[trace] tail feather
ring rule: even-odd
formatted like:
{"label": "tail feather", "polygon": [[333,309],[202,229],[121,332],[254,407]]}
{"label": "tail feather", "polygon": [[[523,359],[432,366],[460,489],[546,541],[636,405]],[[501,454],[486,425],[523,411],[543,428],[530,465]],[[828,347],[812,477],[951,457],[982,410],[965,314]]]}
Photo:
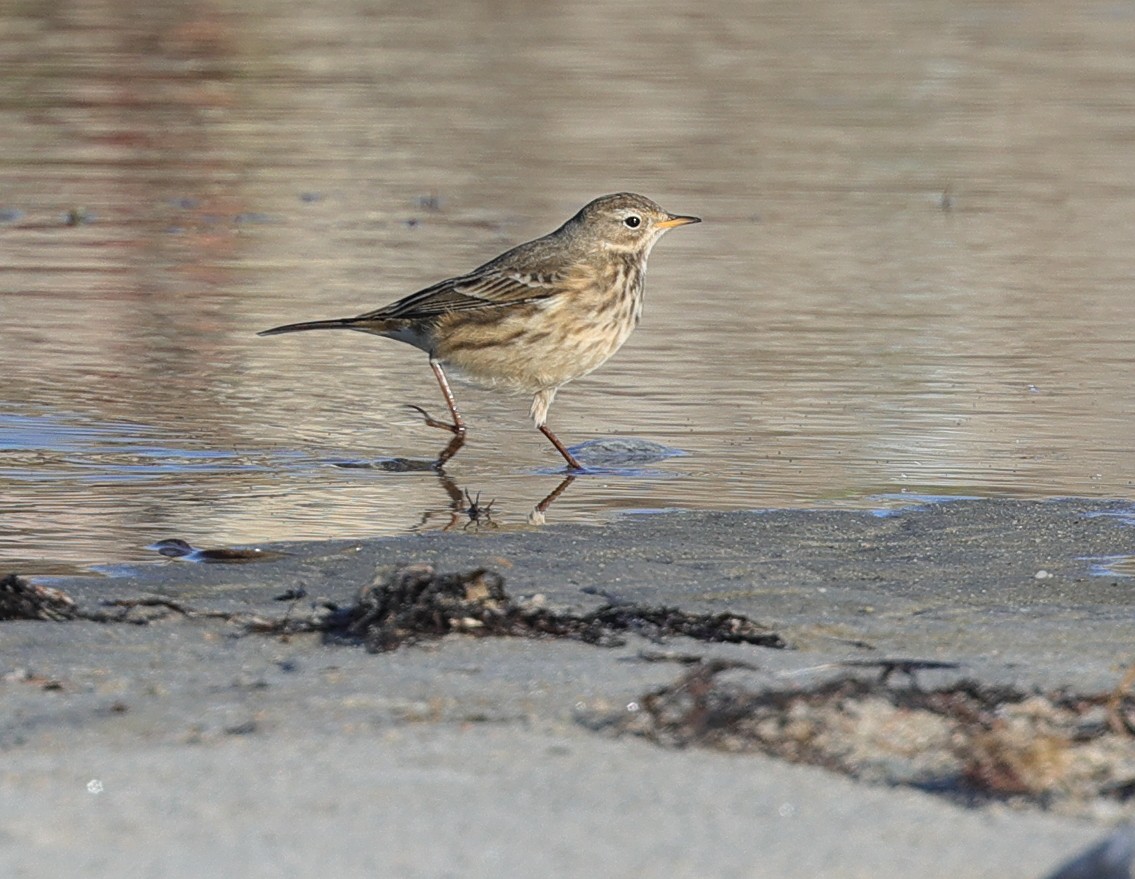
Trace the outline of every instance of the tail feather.
{"label": "tail feather", "polygon": [[257,336],[267,336],[292,332],[321,329],[348,329],[357,328],[357,324],[353,318],[335,319],[303,322],[284,325],[258,332]]}

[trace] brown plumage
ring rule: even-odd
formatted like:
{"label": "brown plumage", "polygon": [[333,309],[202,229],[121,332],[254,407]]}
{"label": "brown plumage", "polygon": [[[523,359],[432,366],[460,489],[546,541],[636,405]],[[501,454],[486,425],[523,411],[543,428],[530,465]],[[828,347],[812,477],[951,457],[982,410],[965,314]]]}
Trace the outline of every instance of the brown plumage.
{"label": "brown plumage", "polygon": [[452,424],[434,420],[422,411],[428,424],[450,430],[456,436],[437,463],[444,464],[462,445],[466,429],[456,406],[443,367],[452,367],[479,384],[532,394],[531,418],[574,470],[582,467],[546,425],[548,410],[559,387],[594,370],[618,350],[636,326],[641,313],[646,262],[652,246],[667,229],[701,221],[695,217],[670,214],[649,199],[632,193],[620,193],[595,199],[554,232],[514,248],[465,275],[447,279],[382,308],[355,317],[290,324],[259,332],[259,336],[318,329],[349,329],[400,340],[426,352],[453,419]]}

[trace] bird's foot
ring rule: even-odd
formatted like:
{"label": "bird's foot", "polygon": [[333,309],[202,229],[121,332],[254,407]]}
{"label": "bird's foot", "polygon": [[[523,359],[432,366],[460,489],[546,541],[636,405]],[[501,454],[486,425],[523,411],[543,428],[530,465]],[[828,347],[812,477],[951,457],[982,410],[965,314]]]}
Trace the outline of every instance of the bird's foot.
{"label": "bird's foot", "polygon": [[454,434],[459,437],[463,437],[466,432],[465,424],[456,424],[438,420],[432,417],[429,412],[422,407],[414,404],[403,404],[408,408],[412,409],[421,415],[426,425],[432,427],[446,430]]}

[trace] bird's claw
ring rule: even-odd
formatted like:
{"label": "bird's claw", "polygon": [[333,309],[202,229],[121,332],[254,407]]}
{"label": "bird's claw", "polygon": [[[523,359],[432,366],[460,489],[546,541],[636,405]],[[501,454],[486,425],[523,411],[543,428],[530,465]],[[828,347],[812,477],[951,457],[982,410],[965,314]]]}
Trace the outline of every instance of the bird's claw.
{"label": "bird's claw", "polygon": [[458,425],[438,420],[432,417],[429,412],[422,407],[415,404],[403,404],[408,408],[412,409],[421,415],[426,425],[432,427],[446,430],[456,435],[461,436],[464,432],[464,425]]}

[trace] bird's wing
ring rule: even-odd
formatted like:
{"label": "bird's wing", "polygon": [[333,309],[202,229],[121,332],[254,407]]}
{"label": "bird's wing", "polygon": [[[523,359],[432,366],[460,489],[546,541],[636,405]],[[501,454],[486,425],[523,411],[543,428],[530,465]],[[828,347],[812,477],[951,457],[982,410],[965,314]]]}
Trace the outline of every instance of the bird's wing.
{"label": "bird's wing", "polygon": [[393,318],[412,320],[432,317],[453,311],[514,305],[556,295],[564,290],[563,280],[558,273],[527,272],[489,264],[467,275],[449,279],[424,289],[380,309],[360,315],[353,320],[363,321]]}

